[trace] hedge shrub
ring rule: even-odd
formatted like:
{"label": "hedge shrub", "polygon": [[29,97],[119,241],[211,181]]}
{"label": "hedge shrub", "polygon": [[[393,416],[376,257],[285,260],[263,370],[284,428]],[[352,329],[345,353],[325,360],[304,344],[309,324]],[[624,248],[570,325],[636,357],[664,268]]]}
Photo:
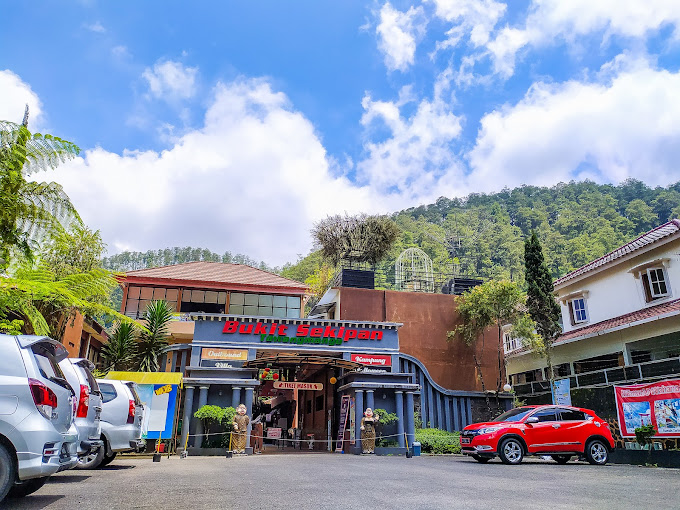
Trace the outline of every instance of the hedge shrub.
{"label": "hedge shrub", "polygon": [[458,432],[449,432],[444,430],[433,428],[427,428],[425,429],[416,429],[415,440],[421,443],[421,451],[425,453],[438,454],[459,454],[461,451]]}

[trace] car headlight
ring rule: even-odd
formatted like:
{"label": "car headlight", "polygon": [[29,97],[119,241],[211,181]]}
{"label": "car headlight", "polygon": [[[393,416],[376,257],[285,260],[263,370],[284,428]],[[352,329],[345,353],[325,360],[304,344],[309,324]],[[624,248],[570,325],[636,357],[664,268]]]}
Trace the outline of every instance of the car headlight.
{"label": "car headlight", "polygon": [[487,427],[476,430],[479,435],[492,433],[499,430],[503,427],[493,426],[491,427]]}

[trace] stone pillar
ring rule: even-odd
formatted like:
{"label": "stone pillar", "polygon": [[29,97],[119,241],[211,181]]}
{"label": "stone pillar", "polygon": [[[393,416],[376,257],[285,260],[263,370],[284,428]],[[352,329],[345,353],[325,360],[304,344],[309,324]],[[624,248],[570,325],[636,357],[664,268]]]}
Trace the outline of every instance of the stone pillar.
{"label": "stone pillar", "polygon": [[404,421],[404,414],[403,391],[395,391],[396,412],[398,420],[397,423],[397,438],[399,447],[405,447],[405,441],[404,434],[405,430]]}
{"label": "stone pillar", "polygon": [[239,404],[241,403],[240,396],[241,392],[241,388],[239,387],[233,387],[232,390],[232,407],[236,409]]}
{"label": "stone pillar", "polygon": [[[207,404],[208,390],[209,386],[199,386],[199,398],[198,407],[199,409],[203,406]],[[195,439],[194,445],[201,448],[203,436],[203,426],[202,421],[199,420],[197,423]]]}
{"label": "stone pillar", "polygon": [[194,386],[185,386],[184,408],[182,426],[182,433],[180,446],[183,450],[188,444],[188,438],[192,414],[194,391]]}
{"label": "stone pillar", "polygon": [[366,408],[371,408],[373,411],[375,407],[374,394],[374,390],[366,390]]}
{"label": "stone pillar", "polygon": [[355,400],[355,452],[361,452],[361,433],[360,428],[364,410],[364,390],[356,389]]}
{"label": "stone pillar", "polygon": [[408,437],[408,441],[411,446],[415,438],[415,422],[414,411],[415,413],[414,404],[414,395],[412,391],[408,391],[406,394],[406,407],[405,411],[406,425],[406,430]]}
{"label": "stone pillar", "polygon": [[252,453],[252,451],[250,448],[250,439],[252,428],[252,419],[254,418],[252,415],[253,404],[254,394],[254,387],[245,387],[245,405],[247,410],[246,414],[250,417],[250,421],[247,427],[246,448],[246,452]]}

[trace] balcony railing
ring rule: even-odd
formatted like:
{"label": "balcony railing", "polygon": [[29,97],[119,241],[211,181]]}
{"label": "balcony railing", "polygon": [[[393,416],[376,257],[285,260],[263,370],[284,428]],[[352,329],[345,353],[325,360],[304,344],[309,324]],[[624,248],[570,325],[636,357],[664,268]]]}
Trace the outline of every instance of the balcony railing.
{"label": "balcony railing", "polygon": [[[558,379],[570,379],[570,389],[588,387],[605,386],[616,383],[631,383],[648,381],[680,375],[680,357],[635,364],[623,367],[617,367],[576,374]],[[550,381],[534,381],[529,383],[517,384],[513,386],[515,393],[519,396],[550,393]]]}

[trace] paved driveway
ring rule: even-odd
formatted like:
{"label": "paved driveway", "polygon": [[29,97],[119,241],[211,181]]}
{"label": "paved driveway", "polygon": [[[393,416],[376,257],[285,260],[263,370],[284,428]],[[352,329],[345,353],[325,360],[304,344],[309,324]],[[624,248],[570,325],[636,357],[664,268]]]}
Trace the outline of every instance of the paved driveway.
{"label": "paved driveway", "polygon": [[529,460],[519,466],[506,466],[496,461],[483,465],[459,456],[405,458],[324,454],[287,454],[254,456],[229,459],[218,457],[163,458],[159,464],[149,459],[117,458],[110,466],[96,471],[69,471],[55,475],[39,492],[20,500],[9,501],[4,508],[39,509],[70,509],[151,508],[158,509],[211,508],[275,509],[298,510],[326,508],[364,509],[403,508],[421,509],[438,508],[473,509],[638,509],[657,508],[680,509],[680,470],[614,465],[597,467],[582,463],[570,463],[562,467],[551,461]]}

